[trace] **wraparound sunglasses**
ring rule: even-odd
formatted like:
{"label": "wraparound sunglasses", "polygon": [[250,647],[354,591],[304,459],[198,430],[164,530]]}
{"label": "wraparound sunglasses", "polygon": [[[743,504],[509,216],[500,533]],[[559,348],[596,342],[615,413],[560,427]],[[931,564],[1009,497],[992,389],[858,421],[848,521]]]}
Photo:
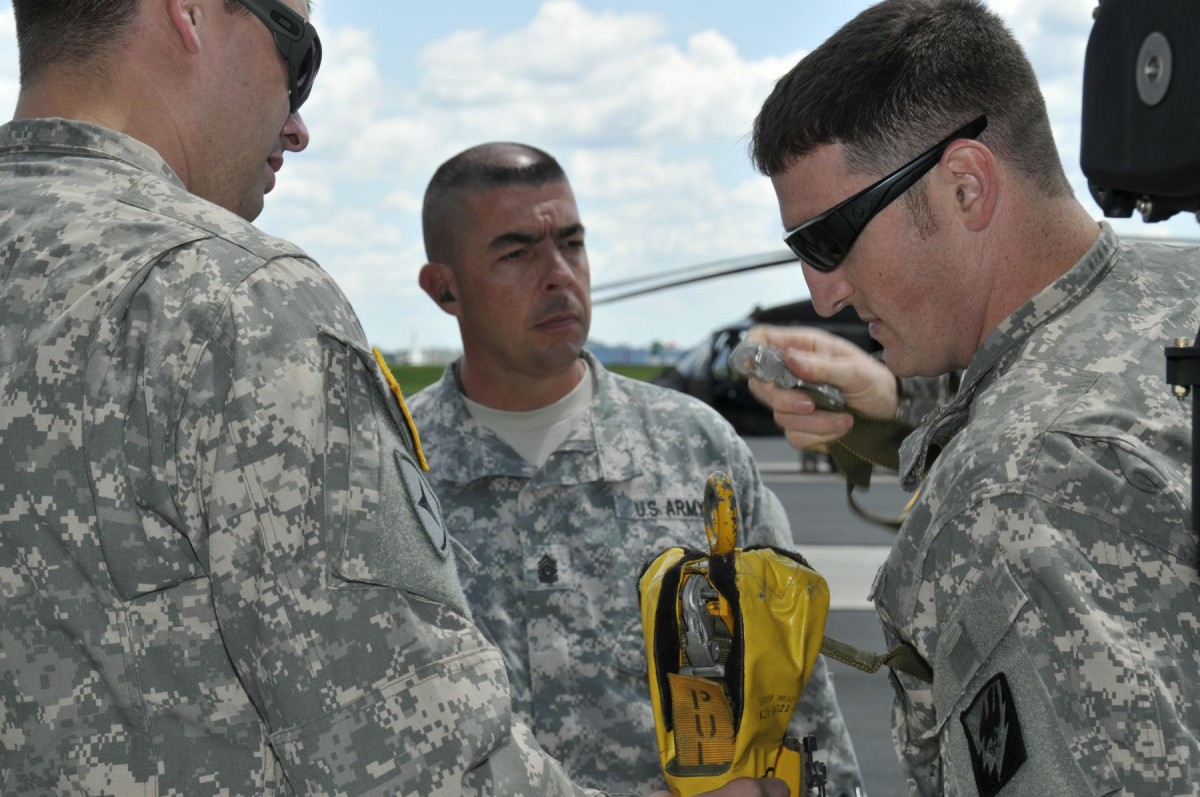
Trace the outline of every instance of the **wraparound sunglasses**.
{"label": "wraparound sunglasses", "polygon": [[872,218],[912,186],[939,161],[946,148],[954,141],[961,138],[975,139],[987,126],[986,116],[980,116],[914,159],[870,186],[819,215],[784,233],[784,239],[789,247],[802,261],[818,271],[825,273],[834,271],[849,252],[859,235]]}

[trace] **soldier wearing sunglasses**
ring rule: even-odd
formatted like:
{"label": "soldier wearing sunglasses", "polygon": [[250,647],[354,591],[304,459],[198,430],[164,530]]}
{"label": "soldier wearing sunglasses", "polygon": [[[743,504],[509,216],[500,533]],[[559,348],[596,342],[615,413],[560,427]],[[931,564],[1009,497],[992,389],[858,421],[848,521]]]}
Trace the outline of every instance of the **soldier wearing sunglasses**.
{"label": "soldier wearing sunglasses", "polygon": [[[327,275],[303,251],[252,226],[287,154],[304,150],[309,134],[299,114],[321,66],[321,46],[302,0],[13,0],[22,72],[16,118],[0,128],[0,695],[0,792],[10,794],[150,795],[411,794],[583,795],[511,716],[502,657],[473,624],[456,575],[455,554],[422,471],[420,446],[349,304]],[[775,789],[779,783],[742,781],[728,795]]]}
{"label": "soldier wearing sunglasses", "polygon": [[[825,314],[853,305],[884,349],[884,364],[839,340],[763,327],[750,337],[787,351],[790,368],[804,380],[835,384],[862,415],[888,417],[905,410],[908,380],[964,370],[958,392],[929,415],[902,448],[902,482],[920,494],[876,579],[873,595],[888,641],[913,645],[933,669],[932,684],[894,671],[896,745],[913,794],[1191,794],[1200,780],[1200,576],[1188,494],[1190,407],[1173,396],[1163,377],[1163,347],[1200,326],[1200,251],[1123,242],[1074,198],[1059,161],[1044,102],[1027,57],[1000,19],[976,0],[887,0],[862,12],[780,79],[755,121],[751,153],[776,190],[786,241],[800,259],[814,303]],[[797,446],[820,446],[838,438],[853,422],[849,415],[815,411],[811,399],[762,383],[753,386]]]}

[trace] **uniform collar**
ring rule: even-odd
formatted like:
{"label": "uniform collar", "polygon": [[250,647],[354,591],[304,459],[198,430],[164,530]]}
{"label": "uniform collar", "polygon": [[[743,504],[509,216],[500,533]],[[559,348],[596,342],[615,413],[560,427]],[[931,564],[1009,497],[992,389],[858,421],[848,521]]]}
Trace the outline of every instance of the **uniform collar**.
{"label": "uniform collar", "polygon": [[964,375],[958,392],[952,401],[933,412],[916,432],[907,438],[901,449],[901,480],[905,490],[914,491],[941,450],[968,422],[972,405],[978,392],[993,381],[996,375],[1006,369],[1031,335],[1080,302],[1112,268],[1119,245],[1119,239],[1108,223],[1100,223],[1100,234],[1084,256],[1062,276],[1008,316],[990,333],[976,353]]}
{"label": "uniform collar", "polygon": [[139,170],[158,175],[186,190],[184,184],[155,149],[133,137],[92,123],[58,118],[14,120],[0,127],[0,153],[39,152],[56,152],[75,154],[88,154],[125,163]]}
{"label": "uniform collar", "polygon": [[[613,400],[617,390],[615,379],[586,349],[581,355],[587,361],[595,389],[591,409],[580,415],[568,436],[540,469],[520,456],[493,432],[475,419],[467,409],[455,377],[457,362],[447,367],[441,378],[433,387],[432,403],[438,408],[436,425],[441,433],[425,433],[433,467],[438,478],[449,482],[464,484],[485,478],[512,477],[548,484],[569,484],[624,481],[640,473],[635,457],[636,447],[630,437],[645,433],[641,428],[631,429],[619,402]],[[438,436],[445,436],[439,445]]]}

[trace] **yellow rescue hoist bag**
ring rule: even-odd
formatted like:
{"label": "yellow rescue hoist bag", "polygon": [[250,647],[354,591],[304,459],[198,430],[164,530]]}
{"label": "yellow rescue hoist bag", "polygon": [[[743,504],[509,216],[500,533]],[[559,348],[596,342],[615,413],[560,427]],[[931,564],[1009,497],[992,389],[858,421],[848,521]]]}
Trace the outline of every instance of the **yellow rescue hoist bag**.
{"label": "yellow rescue hoist bag", "polygon": [[639,597],[648,664],[648,675],[661,764],[672,793],[685,797],[714,789],[737,777],[779,777],[789,782],[794,795],[803,794],[805,776],[798,740],[786,739],[787,727],[820,651],[829,604],[828,583],[796,553],[768,547],[736,548],[739,518],[733,485],[726,473],[712,473],[705,486],[704,513],[710,552],[673,547],[648,564],[639,579]]}

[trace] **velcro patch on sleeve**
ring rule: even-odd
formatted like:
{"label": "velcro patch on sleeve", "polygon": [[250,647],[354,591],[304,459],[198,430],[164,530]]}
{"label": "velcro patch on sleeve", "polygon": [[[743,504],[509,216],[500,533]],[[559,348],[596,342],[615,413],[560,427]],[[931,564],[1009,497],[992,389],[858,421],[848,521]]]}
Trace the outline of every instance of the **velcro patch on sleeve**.
{"label": "velcro patch on sleeve", "polygon": [[995,797],[1014,776],[1026,759],[1026,751],[1016,705],[1004,673],[998,673],[981,688],[970,705],[960,716],[968,744],[976,784],[981,797]]}

